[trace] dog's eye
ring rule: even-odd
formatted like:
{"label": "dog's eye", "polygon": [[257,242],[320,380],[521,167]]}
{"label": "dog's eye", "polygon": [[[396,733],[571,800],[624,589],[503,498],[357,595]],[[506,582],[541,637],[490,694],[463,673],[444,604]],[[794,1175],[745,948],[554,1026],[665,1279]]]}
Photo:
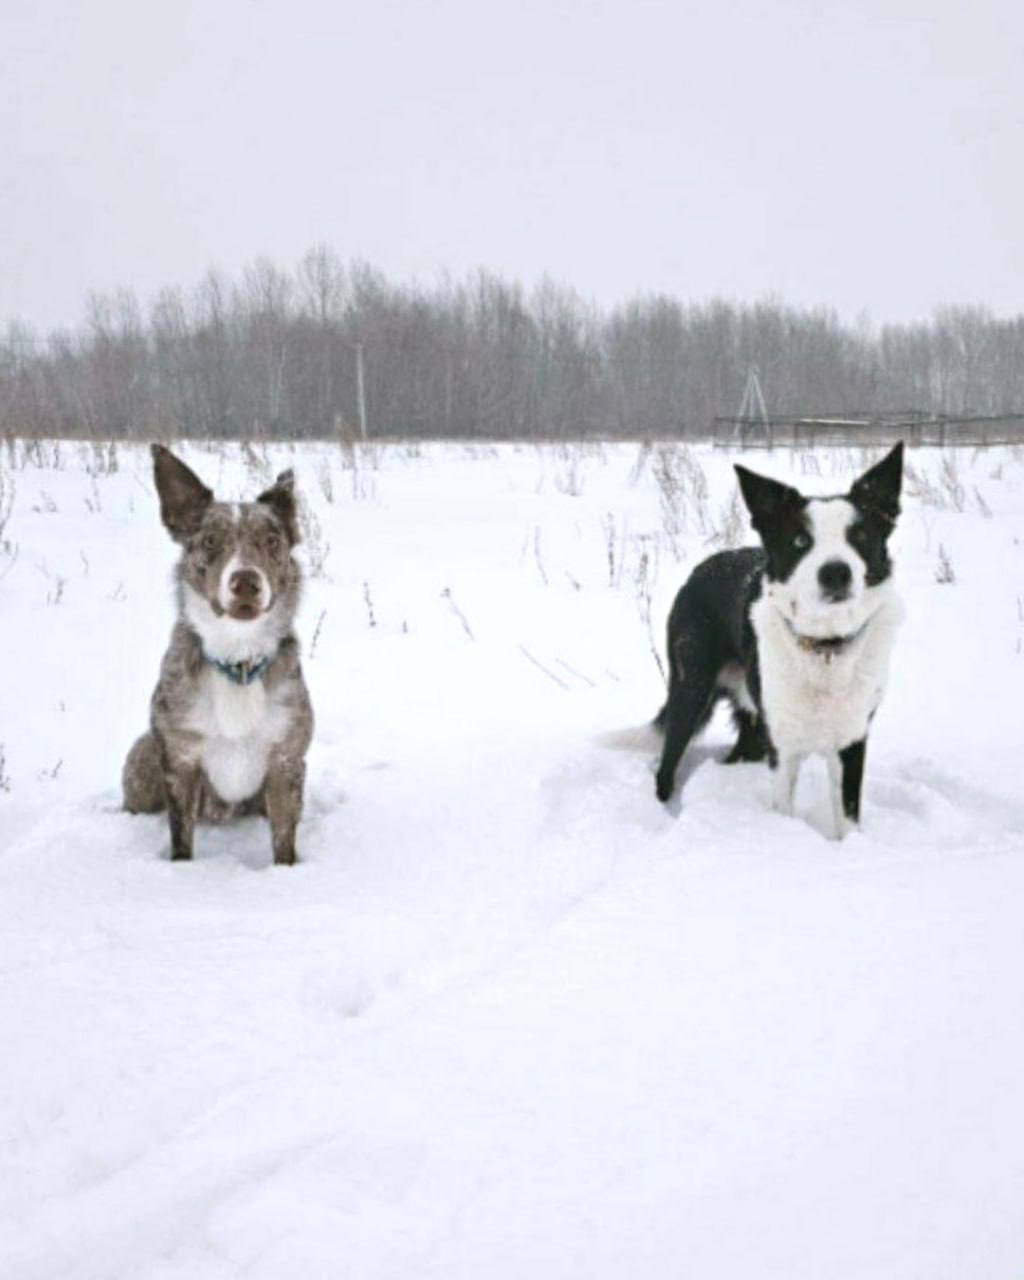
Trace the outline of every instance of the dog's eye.
{"label": "dog's eye", "polygon": [[215,534],[211,533],[205,533],[201,540],[201,546],[204,553],[211,555],[215,553],[218,547],[218,540]]}
{"label": "dog's eye", "polygon": [[861,526],[857,526],[849,531],[849,540],[853,545],[858,546],[864,545],[867,539],[865,529]]}
{"label": "dog's eye", "polygon": [[809,534],[805,531],[799,531],[793,536],[792,543],[794,549],[802,551],[807,549],[811,544],[811,540]]}
{"label": "dog's eye", "polygon": [[275,555],[279,552],[281,545],[281,538],[276,534],[272,533],[267,536],[265,545],[269,554]]}

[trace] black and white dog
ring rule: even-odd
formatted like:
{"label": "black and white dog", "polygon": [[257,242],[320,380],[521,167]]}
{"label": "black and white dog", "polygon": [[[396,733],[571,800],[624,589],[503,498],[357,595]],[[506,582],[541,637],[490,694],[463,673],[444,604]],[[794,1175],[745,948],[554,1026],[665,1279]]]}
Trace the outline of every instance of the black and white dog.
{"label": "black and white dog", "polygon": [[903,447],[901,442],[839,497],[806,498],[795,489],[736,465],[741,490],[763,547],[721,552],[700,563],[677,595],[668,622],[669,696],[655,723],[664,733],[664,747],[657,775],[657,796],[664,801],[672,794],[678,762],[691,738],[707,721],[717,700],[730,700],[740,734],[727,762],[768,759],[774,774],[774,807],[791,815],[799,765],[806,755],[823,754],[828,762],[836,838],[858,822],[868,728],[885,690],[890,652],[903,612],[891,580],[892,565],[886,544],[900,511]]}

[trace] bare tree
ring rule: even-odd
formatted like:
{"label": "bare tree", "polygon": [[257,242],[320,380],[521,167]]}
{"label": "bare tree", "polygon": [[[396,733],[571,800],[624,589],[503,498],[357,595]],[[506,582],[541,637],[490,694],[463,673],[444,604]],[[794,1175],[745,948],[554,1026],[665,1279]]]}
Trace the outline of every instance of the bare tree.
{"label": "bare tree", "polygon": [[88,298],[84,323],[77,330],[41,336],[13,323],[0,338],[0,430],[7,434],[151,437],[171,433],[204,438],[321,437],[358,430],[362,402],[375,434],[449,437],[702,436],[716,416],[736,413],[751,364],[757,366],[771,413],[781,415],[898,411],[913,408],[937,414],[1010,414],[1024,411],[1024,317],[1001,320],[979,307],[940,310],[930,323],[873,327],[865,320],[849,326],[828,309],[801,310],[769,297],[746,306],[717,300],[691,304],[663,295],[643,296],[603,313],[573,291],[546,279],[527,296],[519,285],[482,270],[458,282],[444,277],[431,287],[395,284],[364,261],[344,265],[328,245],[311,248],[291,274],[265,259],[253,263],[235,283],[211,271],[191,293],[166,288],[155,297],[144,319],[136,298],[126,292]]}

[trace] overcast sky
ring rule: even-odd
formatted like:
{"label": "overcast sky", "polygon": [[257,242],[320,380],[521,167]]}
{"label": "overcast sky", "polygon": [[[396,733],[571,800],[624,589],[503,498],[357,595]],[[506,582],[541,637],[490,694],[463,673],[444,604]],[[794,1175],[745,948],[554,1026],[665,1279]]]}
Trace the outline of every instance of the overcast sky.
{"label": "overcast sky", "polygon": [[0,321],[17,315],[40,327],[79,322],[87,291],[133,286],[145,301],[163,284],[193,285],[211,265],[233,273],[258,254],[290,266],[316,241],[372,262],[394,277],[430,283],[442,272],[485,266],[530,283],[546,273],[604,304],[653,289],[692,298],[776,296],[882,320],[922,318],[942,303],[984,303],[999,313],[1024,312],[1024,55],[1024,6],[1017,0],[702,0],[502,0],[249,0],[0,0]]}

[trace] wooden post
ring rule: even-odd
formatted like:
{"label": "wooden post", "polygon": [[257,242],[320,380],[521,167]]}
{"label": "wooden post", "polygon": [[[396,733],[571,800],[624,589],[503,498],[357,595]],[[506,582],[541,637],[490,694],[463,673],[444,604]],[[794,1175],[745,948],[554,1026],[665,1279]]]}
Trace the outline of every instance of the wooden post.
{"label": "wooden post", "polygon": [[357,380],[357,398],[361,437],[365,444],[368,438],[365,396],[363,346],[362,342],[355,342],[357,362],[356,368]]}

